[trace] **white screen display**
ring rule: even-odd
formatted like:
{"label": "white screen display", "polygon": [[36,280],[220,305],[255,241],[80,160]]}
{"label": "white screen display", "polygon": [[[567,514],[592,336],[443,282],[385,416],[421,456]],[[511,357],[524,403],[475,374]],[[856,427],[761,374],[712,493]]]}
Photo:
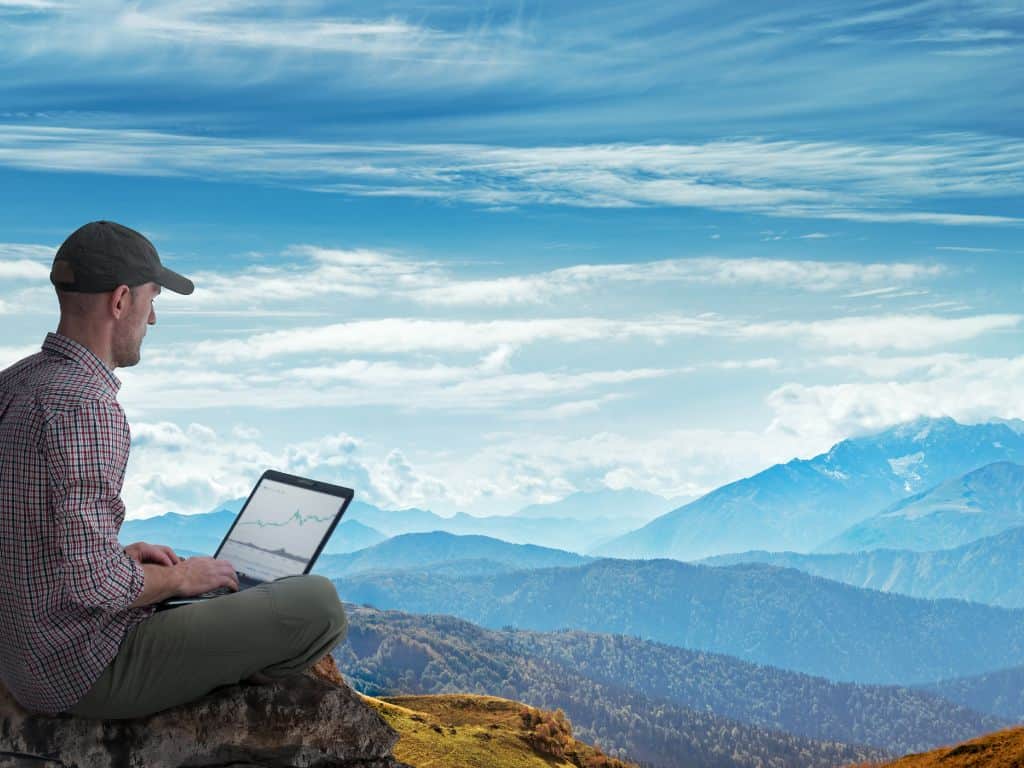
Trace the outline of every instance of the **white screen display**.
{"label": "white screen display", "polygon": [[230,562],[239,573],[268,581],[285,576],[302,573],[344,502],[340,497],[263,478],[217,556]]}

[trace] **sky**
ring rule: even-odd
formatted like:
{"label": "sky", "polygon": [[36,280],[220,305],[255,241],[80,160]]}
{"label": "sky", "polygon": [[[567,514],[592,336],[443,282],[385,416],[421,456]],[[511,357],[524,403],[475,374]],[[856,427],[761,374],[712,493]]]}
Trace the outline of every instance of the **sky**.
{"label": "sky", "polygon": [[48,268],[62,239],[88,220],[112,219],[147,234],[167,266],[195,280],[194,295],[160,294],[138,366],[116,369],[134,441],[123,493],[129,520],[173,511],[195,513],[247,494],[263,469],[272,468],[350,485],[358,498],[384,507],[499,515],[582,491],[635,488],[677,499],[691,498],[781,461],[815,455],[840,440],[921,416],[947,415],[964,422],[1024,417],[1024,238],[1024,5],[1018,2],[572,3],[248,3],[231,0],[75,4],[58,0],[0,0],[0,368],[36,351],[59,317]]}

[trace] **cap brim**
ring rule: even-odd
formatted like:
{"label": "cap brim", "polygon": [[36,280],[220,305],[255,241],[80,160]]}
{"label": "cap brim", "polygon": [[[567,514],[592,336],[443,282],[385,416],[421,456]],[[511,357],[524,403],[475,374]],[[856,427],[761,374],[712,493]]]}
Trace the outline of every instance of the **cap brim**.
{"label": "cap brim", "polygon": [[162,270],[155,281],[163,287],[180,294],[186,295],[191,294],[194,290],[194,285],[192,281],[185,277],[163,266]]}

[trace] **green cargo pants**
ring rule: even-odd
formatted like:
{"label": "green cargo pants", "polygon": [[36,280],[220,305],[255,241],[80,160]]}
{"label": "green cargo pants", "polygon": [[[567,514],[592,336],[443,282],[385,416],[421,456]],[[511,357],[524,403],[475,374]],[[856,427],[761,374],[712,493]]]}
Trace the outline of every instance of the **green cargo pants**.
{"label": "green cargo pants", "polygon": [[82,699],[66,711],[82,717],[110,719],[142,717],[198,698],[218,687],[235,684],[251,676],[268,681],[298,673],[314,664],[346,636],[347,618],[332,581],[321,575],[309,574],[285,578],[200,602],[159,611],[128,631],[117,655]]}

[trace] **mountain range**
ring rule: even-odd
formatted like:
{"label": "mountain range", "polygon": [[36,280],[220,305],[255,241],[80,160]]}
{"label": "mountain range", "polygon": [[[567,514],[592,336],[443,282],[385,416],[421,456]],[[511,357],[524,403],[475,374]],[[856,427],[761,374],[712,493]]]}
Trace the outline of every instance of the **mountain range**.
{"label": "mountain range", "polygon": [[1017,723],[1024,722],[1024,665],[980,674],[943,680],[920,688],[977,711],[995,715]]}
{"label": "mountain range", "polygon": [[473,535],[461,536],[443,532],[401,534],[374,546],[347,554],[322,556],[315,565],[313,571],[331,578],[363,572],[430,569],[434,573],[457,575],[490,574],[524,569],[579,565],[589,562],[594,559],[564,551],[531,545],[513,544],[487,537]]}
{"label": "mountain range", "polygon": [[955,548],[926,552],[886,549],[852,553],[820,554],[754,551],[715,556],[698,562],[710,565],[732,565],[745,562],[757,562],[798,569],[807,573],[860,587],[924,598],[956,598],[1009,608],[1024,608],[1024,527],[1017,527]]}
{"label": "mountain range", "polygon": [[[349,638],[333,652],[356,687],[373,696],[400,688],[414,694],[494,691],[539,706],[564,708],[575,725],[593,737],[599,718],[622,722],[596,713],[629,705],[648,718],[643,727],[677,733],[683,742],[722,738],[716,728],[693,734],[691,728],[707,728],[706,716],[729,721],[745,731],[728,742],[741,750],[752,728],[825,742],[872,745],[896,752],[931,748],[952,738],[966,738],[1007,724],[1007,720],[978,713],[926,692],[898,687],[845,684],[746,662],[729,656],[682,649],[629,637],[575,631],[546,633],[486,629],[449,616],[417,615],[346,605],[350,619]],[[602,733],[601,744],[623,746],[634,736],[628,725],[621,731]]]}
{"label": "mountain range", "polygon": [[[477,516],[461,513],[446,517],[418,508],[386,510],[355,498],[350,504],[341,522],[325,546],[324,554],[342,554],[365,548],[397,535],[439,531],[462,535],[480,535],[520,544],[534,544],[580,553],[594,545],[611,539],[672,508],[673,502],[656,495],[632,489],[607,490],[575,493],[559,501],[526,507],[518,514],[498,516]],[[119,537],[124,544],[139,541],[166,544],[176,549],[209,554],[214,552],[246,499],[240,498],[225,502],[209,513],[183,514],[172,512],[141,520],[125,520]]]}
{"label": "mountain range", "polygon": [[[148,518],[124,521],[119,533],[119,541],[124,545],[139,541],[167,545],[184,554],[197,553],[213,556],[245,501],[245,498],[228,501],[211,513],[183,514],[172,512]],[[385,535],[357,521],[348,520],[344,516],[325,546],[323,554],[336,554],[354,551],[374,545],[386,539]]]}
{"label": "mountain range", "polygon": [[1024,612],[953,600],[925,600],[853,587],[791,569],[759,564],[714,567],[667,560],[635,561],[605,559],[583,565],[462,577],[406,570],[353,575],[334,580],[340,596],[347,601],[417,613],[448,613],[490,628],[512,626],[542,631],[569,629],[626,634],[682,647],[729,654],[743,659],[842,681],[894,684],[924,683],[1024,664]]}
{"label": "mountain range", "polygon": [[726,485],[656,519],[642,527],[594,549],[589,554],[635,558],[669,557],[686,560],[751,549],[809,551],[905,498],[995,462],[1024,462],[1024,436],[1016,423],[996,422],[963,426],[950,418],[929,419],[921,418],[872,435],[843,440],[824,453],[807,460],[795,459]]}
{"label": "mountain range", "polygon": [[817,547],[816,552],[846,552],[883,548],[925,551],[955,547],[1024,524],[1024,465],[1000,460],[946,481],[928,490],[899,501],[880,513],[856,524],[832,539]]}

